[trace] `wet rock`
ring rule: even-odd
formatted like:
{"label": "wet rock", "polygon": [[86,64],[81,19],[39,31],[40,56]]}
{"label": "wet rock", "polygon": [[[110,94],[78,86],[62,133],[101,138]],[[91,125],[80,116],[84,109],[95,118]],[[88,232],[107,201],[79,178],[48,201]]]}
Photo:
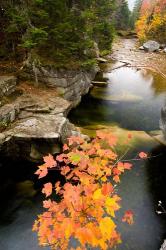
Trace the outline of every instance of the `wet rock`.
{"label": "wet rock", "polygon": [[166,240],[164,240],[164,242],[161,247],[160,250],[166,250]]}
{"label": "wet rock", "polygon": [[163,51],[166,53],[166,49],[165,47]]}
{"label": "wet rock", "polygon": [[157,42],[152,40],[151,40],[147,41],[147,42],[143,44],[144,49],[149,52],[153,52],[159,50],[160,46],[161,45]]}
{"label": "wet rock", "polygon": [[16,86],[17,82],[17,80],[15,76],[0,76],[0,97],[2,98],[3,96],[7,96],[11,94],[11,93],[15,91]]}

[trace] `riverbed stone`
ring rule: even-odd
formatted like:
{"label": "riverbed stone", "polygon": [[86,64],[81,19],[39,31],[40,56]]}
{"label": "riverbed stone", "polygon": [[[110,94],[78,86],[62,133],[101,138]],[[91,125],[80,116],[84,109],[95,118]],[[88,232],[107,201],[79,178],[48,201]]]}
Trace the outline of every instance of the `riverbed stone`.
{"label": "riverbed stone", "polygon": [[151,40],[147,41],[147,42],[143,44],[144,49],[149,52],[153,52],[159,50],[160,46],[161,45],[157,42],[152,40]]}

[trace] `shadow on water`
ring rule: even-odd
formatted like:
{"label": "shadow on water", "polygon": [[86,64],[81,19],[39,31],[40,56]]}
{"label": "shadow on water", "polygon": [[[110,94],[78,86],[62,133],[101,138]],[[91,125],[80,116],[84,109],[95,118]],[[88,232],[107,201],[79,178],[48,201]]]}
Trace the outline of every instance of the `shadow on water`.
{"label": "shadow on water", "polygon": [[[62,182],[63,180],[61,176],[57,174],[57,171],[52,171],[48,176],[43,179],[38,179],[34,173],[37,169],[38,164],[26,161],[14,161],[10,159],[1,159],[1,167],[0,184],[1,182],[0,193],[1,200],[0,207],[0,249],[5,250],[35,250],[44,249],[38,246],[38,242],[36,233],[32,232],[32,226],[38,214],[39,214],[43,211],[42,204],[44,197],[41,193],[41,188],[44,183],[53,180],[55,182],[60,179]],[[50,248],[43,248],[48,250]]]}

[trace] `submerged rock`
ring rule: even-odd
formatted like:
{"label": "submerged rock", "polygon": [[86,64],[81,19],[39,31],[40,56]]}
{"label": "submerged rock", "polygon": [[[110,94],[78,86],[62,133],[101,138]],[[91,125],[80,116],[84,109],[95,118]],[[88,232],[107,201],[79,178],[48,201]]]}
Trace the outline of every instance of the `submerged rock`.
{"label": "submerged rock", "polygon": [[160,46],[161,45],[157,42],[152,40],[151,40],[147,41],[147,42],[143,44],[144,49],[149,52],[153,52],[159,50]]}
{"label": "submerged rock", "polygon": [[90,93],[93,97],[99,99],[108,101],[117,102],[138,102],[142,101],[143,98],[140,96],[133,94],[129,92],[125,91],[123,93],[115,95],[116,94],[110,94],[106,92],[104,92],[102,88],[98,87],[94,87]]}
{"label": "submerged rock", "polygon": [[118,141],[118,146],[116,149],[121,152],[119,153],[124,153],[124,151],[126,148],[126,143],[128,139],[128,137],[129,133],[131,138],[128,143],[128,144],[134,148],[135,148],[141,145],[148,145],[148,147],[153,147],[157,145],[159,145],[158,144],[154,138],[146,133],[145,131],[132,131],[125,129],[121,128],[117,125],[104,125],[94,124],[94,125],[82,127],[80,127],[80,131],[85,134],[86,134],[92,138],[96,136],[96,131],[100,130],[101,131],[106,131],[111,133],[109,134],[112,134],[117,137]]}

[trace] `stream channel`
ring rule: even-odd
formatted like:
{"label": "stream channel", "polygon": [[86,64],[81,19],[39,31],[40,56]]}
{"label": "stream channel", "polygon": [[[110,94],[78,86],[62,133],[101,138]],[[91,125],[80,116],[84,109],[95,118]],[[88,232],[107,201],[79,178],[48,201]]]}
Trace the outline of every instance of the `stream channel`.
{"label": "stream channel", "polygon": [[[117,220],[118,228],[121,233],[123,243],[116,248],[119,250],[159,250],[162,243],[166,236],[166,214],[158,215],[156,212],[159,199],[166,208],[166,148],[153,139],[152,134],[159,129],[159,124],[161,108],[164,105],[166,96],[166,89],[165,80],[159,75],[146,70],[137,70],[136,68],[122,67],[111,71],[112,68],[118,67],[119,63],[108,63],[104,68],[104,72],[97,75],[95,80],[100,81],[107,78],[107,86],[94,87],[90,90],[89,94],[83,97],[82,101],[78,107],[70,112],[69,119],[85,133],[94,137],[96,129],[103,129],[108,128],[120,138],[127,136],[128,133],[132,133],[131,148],[127,156],[130,160],[140,151],[148,152],[151,158],[145,161],[133,161],[134,166],[132,170],[124,174],[121,179],[121,185],[117,188],[118,192],[122,198],[122,209],[118,213],[118,217],[122,216],[125,210],[131,209],[134,213],[134,225],[129,226]],[[1,164],[1,181],[5,191],[1,192],[0,219],[0,250],[37,250],[41,249],[37,244],[37,238],[35,234],[31,232],[32,225],[36,215],[40,213],[41,209],[41,196],[36,193],[41,184],[32,173],[35,171],[35,164],[22,162],[12,162],[10,159],[6,160]],[[17,175],[13,168],[17,167]],[[33,189],[33,182],[36,184]]]}

